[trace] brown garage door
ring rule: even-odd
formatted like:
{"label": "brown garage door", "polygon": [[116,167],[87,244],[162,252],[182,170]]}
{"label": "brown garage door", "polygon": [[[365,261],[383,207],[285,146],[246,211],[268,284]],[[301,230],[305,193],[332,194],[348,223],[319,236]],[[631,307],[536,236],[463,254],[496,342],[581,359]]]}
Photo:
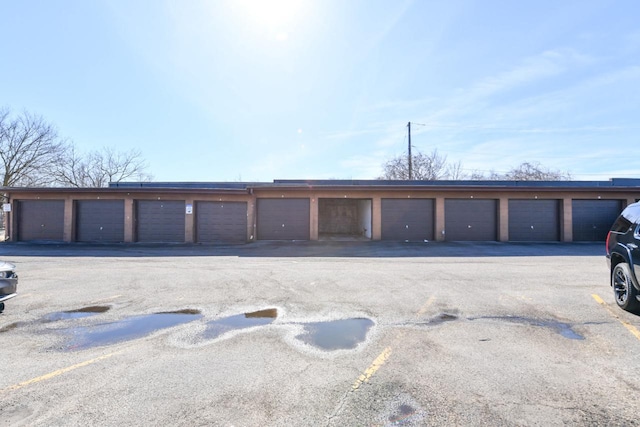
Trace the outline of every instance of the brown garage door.
{"label": "brown garage door", "polygon": [[137,242],[154,242],[183,243],[185,239],[185,201],[154,201],[138,200],[136,204],[136,212]]}
{"label": "brown garage door", "polygon": [[611,226],[616,219],[622,209],[622,202],[619,200],[572,200],[573,241],[604,241]]}
{"label": "brown garage door", "polygon": [[560,241],[560,221],[559,200],[509,200],[509,241]]}
{"label": "brown garage door", "polygon": [[433,199],[382,199],[382,240],[405,241],[422,241],[434,239],[434,203]]}
{"label": "brown garage door", "polygon": [[95,242],[116,243],[124,241],[124,200],[78,200],[76,203],[76,241],[81,242]]}
{"label": "brown garage door", "polygon": [[64,237],[64,208],[65,204],[64,200],[22,200],[18,202],[18,240],[23,241],[63,241]]}
{"label": "brown garage door", "polygon": [[247,238],[247,202],[196,202],[196,240],[200,243],[233,243],[246,242]]}
{"label": "brown garage door", "polygon": [[497,201],[493,199],[445,199],[445,240],[450,241],[493,241],[497,240]]}
{"label": "brown garage door", "polygon": [[257,200],[257,239],[264,240],[309,240],[310,236],[310,202],[308,198],[277,199],[261,198]]}

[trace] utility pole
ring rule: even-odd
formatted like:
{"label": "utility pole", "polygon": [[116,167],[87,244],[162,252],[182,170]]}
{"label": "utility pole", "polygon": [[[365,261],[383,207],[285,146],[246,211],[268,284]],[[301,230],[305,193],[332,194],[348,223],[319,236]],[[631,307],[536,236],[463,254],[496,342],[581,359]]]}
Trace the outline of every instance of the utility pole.
{"label": "utility pole", "polygon": [[408,128],[408,174],[409,180],[412,180],[412,163],[411,142],[411,122],[408,122],[407,126]]}

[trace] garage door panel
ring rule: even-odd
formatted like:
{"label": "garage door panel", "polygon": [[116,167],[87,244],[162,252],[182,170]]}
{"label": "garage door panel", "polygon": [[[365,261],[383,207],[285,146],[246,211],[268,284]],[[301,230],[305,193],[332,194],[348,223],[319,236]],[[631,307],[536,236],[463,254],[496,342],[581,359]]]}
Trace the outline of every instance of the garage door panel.
{"label": "garage door panel", "polygon": [[520,200],[514,199],[509,201],[509,241],[560,241],[560,200]]}
{"label": "garage door panel", "polygon": [[497,201],[493,199],[445,199],[445,240],[450,241],[493,241],[497,240]]}
{"label": "garage door panel", "polygon": [[227,242],[231,243],[246,242],[247,234],[247,202],[197,202],[196,207],[196,240],[200,243],[223,243]]}
{"label": "garage door panel", "polygon": [[124,200],[80,200],[76,202],[76,240],[79,242],[99,242],[116,243],[124,241]]}
{"label": "garage door panel", "polygon": [[257,200],[257,238],[261,240],[309,240],[310,236],[310,200],[307,198],[277,199],[262,198]]}
{"label": "garage door panel", "polygon": [[142,242],[156,242],[183,243],[185,239],[185,201],[151,201],[139,200],[136,205],[137,207],[137,241]]}
{"label": "garage door panel", "polygon": [[434,203],[433,199],[382,199],[381,207],[382,209],[382,240],[403,241],[416,241],[433,240],[434,236]]}
{"label": "garage door panel", "polygon": [[18,240],[23,241],[34,241],[38,240],[47,241],[64,241],[64,210],[65,204],[64,200],[23,200],[18,202],[19,215],[18,226]]}
{"label": "garage door panel", "polygon": [[616,219],[622,209],[622,200],[572,200],[573,241],[604,241],[611,226]]}

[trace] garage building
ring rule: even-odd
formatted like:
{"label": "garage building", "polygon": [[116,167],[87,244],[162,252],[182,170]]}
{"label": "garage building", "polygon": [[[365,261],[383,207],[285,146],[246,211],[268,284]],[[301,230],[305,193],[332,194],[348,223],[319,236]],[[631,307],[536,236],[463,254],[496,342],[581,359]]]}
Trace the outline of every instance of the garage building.
{"label": "garage building", "polygon": [[3,206],[6,215],[9,240],[31,242],[46,241],[92,243],[166,243],[233,244],[264,240],[379,240],[409,242],[442,241],[489,241],[542,242],[603,241],[611,224],[626,205],[640,199],[640,179],[612,179],[608,181],[521,182],[517,181],[391,181],[369,180],[276,180],[270,183],[112,183],[108,188],[4,188],[3,192],[10,201]]}

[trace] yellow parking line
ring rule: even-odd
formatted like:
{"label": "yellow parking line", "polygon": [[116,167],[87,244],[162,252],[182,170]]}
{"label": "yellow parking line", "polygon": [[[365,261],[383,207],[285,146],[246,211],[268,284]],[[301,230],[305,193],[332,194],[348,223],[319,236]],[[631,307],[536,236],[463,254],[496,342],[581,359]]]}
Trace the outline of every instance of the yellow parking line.
{"label": "yellow parking line", "polygon": [[435,300],[435,296],[431,296],[419,310],[416,314],[416,317],[423,315],[433,303]]}
{"label": "yellow parking line", "polygon": [[391,347],[386,347],[383,351],[354,383],[352,386],[352,391],[357,390],[361,385],[369,380],[386,362],[389,358],[392,351]]}
{"label": "yellow parking line", "polygon": [[[362,384],[368,382],[371,377],[385,364],[390,357],[392,350],[391,346],[385,348],[382,352],[360,376],[356,380],[352,386],[352,391],[358,390]],[[416,313],[416,317],[422,316],[435,301],[435,296],[431,296],[425,303]],[[395,340],[399,340],[405,335],[405,331],[401,331],[396,335]]]}
{"label": "yellow parking line", "polygon": [[97,362],[111,357],[122,352],[115,352],[110,354],[105,355],[89,360],[64,368],[60,369],[38,377],[10,386],[4,389],[0,390],[0,394],[4,392],[13,391],[17,390],[26,386],[50,379],[63,374],[79,368],[84,367]]}
{"label": "yellow parking line", "polygon": [[639,340],[640,340],[640,331],[634,326],[619,317],[606,303],[600,296],[596,294],[592,294],[593,299],[608,310],[607,311],[617,320]]}

